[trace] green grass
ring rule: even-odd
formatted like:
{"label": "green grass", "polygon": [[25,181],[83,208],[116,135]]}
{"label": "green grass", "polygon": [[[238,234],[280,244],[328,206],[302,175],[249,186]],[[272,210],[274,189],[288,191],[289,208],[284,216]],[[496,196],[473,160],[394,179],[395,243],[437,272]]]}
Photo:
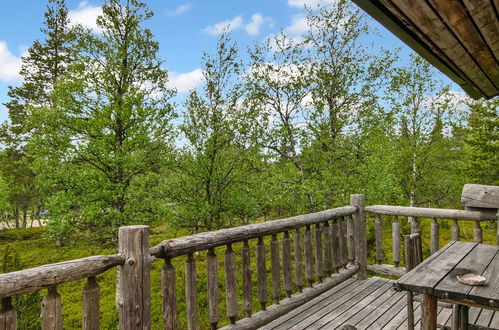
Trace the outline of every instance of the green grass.
{"label": "green grass", "polygon": [[[44,228],[31,228],[0,231],[0,271],[6,272],[99,254],[111,254],[116,252],[115,248],[88,245],[69,248],[60,248],[44,240]],[[100,286],[101,300],[100,304],[101,314],[101,329],[117,329],[118,315],[115,305],[116,270],[112,269],[96,277]],[[81,328],[82,307],[81,298],[85,280],[60,285],[58,289],[62,302],[65,329]],[[20,329],[39,329],[39,304],[46,290],[22,296],[15,301],[17,308]],[[157,260],[152,266],[150,275],[151,283],[151,307],[152,329],[162,329],[161,269],[163,265],[163,260]],[[196,254],[198,286],[198,317],[201,329],[208,329],[207,316],[206,250]],[[173,258],[172,263],[176,270],[176,282],[179,329],[186,328],[185,311],[185,257]],[[220,305],[221,318],[218,326],[229,324],[229,320],[225,315],[224,275],[223,266],[225,247],[218,247],[215,252],[219,261]],[[152,225],[151,247],[165,239],[187,235],[189,233],[181,230],[175,231],[164,225]],[[392,263],[391,232],[391,220],[386,216],[383,220],[383,248],[385,255],[383,263]],[[244,317],[242,295],[242,268],[240,254],[242,243],[232,245],[236,255],[236,269],[238,277],[239,303],[239,319]],[[430,253],[430,229],[431,219],[420,219],[420,226],[423,236],[423,253],[426,258]],[[374,220],[370,215],[367,222],[369,263],[375,263]],[[253,275],[253,311],[259,311],[256,290],[255,240],[250,241]],[[496,236],[496,225],[487,221],[482,224],[484,243],[495,244]],[[440,247],[450,241],[452,221],[440,220]],[[461,240],[466,241],[473,241],[473,223],[464,221],[459,223],[461,228]],[[270,236],[264,240],[267,248],[268,306],[273,302],[270,292]],[[401,216],[401,235],[408,234],[411,228]],[[401,266],[403,266],[403,253],[401,253]],[[282,297],[286,296],[283,290]]]}

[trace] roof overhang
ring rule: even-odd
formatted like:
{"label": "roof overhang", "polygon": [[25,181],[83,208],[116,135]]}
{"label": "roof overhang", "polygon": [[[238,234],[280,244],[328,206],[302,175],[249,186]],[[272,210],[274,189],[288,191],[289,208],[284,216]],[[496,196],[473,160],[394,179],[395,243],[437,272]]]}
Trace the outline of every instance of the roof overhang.
{"label": "roof overhang", "polygon": [[420,55],[455,82],[470,96],[476,99],[484,97],[488,99],[499,95],[499,23],[498,18],[499,0],[352,0],[360,7]]}

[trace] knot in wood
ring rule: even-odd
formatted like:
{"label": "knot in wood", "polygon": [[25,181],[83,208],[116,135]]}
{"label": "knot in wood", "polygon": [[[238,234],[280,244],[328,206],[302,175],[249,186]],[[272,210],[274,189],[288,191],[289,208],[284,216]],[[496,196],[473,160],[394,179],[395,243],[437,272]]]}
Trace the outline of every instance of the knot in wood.
{"label": "knot in wood", "polygon": [[134,266],[135,262],[136,261],[132,258],[128,258],[130,259],[127,259],[127,262],[129,266]]}

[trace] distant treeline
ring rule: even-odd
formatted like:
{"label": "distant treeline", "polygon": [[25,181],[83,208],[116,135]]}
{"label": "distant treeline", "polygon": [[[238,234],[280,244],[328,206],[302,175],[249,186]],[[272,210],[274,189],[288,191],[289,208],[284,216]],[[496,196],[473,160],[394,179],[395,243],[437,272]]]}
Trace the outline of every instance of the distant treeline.
{"label": "distant treeline", "polygon": [[23,60],[22,70],[23,84],[9,88],[10,101],[6,105],[11,120],[1,128],[2,148],[0,166],[0,208],[6,221],[15,219],[17,227],[26,226],[27,220],[48,213],[48,237],[63,244],[83,240],[106,242],[115,238],[118,226],[155,221],[168,221],[170,225],[194,231],[209,230],[251,222],[256,219],[316,211],[347,204],[349,193],[365,193],[368,202],[420,206],[456,206],[463,183],[499,184],[499,100],[471,101],[434,77],[440,76],[428,63],[414,55],[406,66],[399,65],[396,53],[365,42],[371,32],[368,19],[346,0],[306,9],[308,30],[300,39],[281,32],[254,46],[242,57],[228,30],[221,35],[214,53],[202,55],[204,82],[179,104],[172,101],[177,92],[168,87],[168,74],[158,53],[159,47],[150,30],[143,25],[153,14],[140,0],[106,0],[98,23],[102,33],[96,34],[82,26],[70,27],[65,0],[49,0],[42,30],[44,37],[34,42]]}

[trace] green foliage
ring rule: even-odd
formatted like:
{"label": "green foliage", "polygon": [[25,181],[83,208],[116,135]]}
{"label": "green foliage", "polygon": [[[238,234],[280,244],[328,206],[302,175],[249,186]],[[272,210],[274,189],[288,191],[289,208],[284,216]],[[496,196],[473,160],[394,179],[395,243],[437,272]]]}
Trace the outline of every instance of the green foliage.
{"label": "green foliage", "polygon": [[203,61],[205,84],[202,92],[193,90],[187,99],[183,122],[180,128],[187,141],[179,153],[173,173],[173,199],[175,203],[179,226],[190,228],[211,230],[235,225],[236,218],[245,221],[256,216],[259,211],[255,194],[258,190],[255,184],[253,167],[258,165],[257,139],[251,124],[254,120],[252,111],[239,103],[243,94],[242,84],[237,81],[241,68],[236,46],[230,39],[229,34],[222,34],[218,42],[216,54],[212,55],[204,54]]}
{"label": "green foliage", "polygon": [[499,185],[499,97],[488,101],[479,101],[471,105],[468,121],[468,133],[465,140],[465,150],[468,161],[465,166],[465,172],[472,182],[477,183],[493,185]]}
{"label": "green foliage", "polygon": [[31,108],[32,125],[44,128],[34,134],[31,149],[36,158],[33,164],[39,185],[50,194],[47,200],[47,207],[51,213],[49,236],[55,239],[68,239],[82,235],[103,240],[114,235],[119,226],[135,223],[147,223],[164,215],[164,204],[154,202],[158,197],[158,189],[146,190],[144,185],[160,170],[171,147],[172,130],[169,121],[173,114],[172,106],[167,102],[174,93],[166,88],[167,72],[161,67],[162,61],[157,57],[158,43],[152,40],[152,33],[141,25],[153,15],[142,2],[133,0],[124,5],[119,0],[110,0],[103,7],[103,15],[98,18],[98,25],[103,31],[102,37],[94,35],[80,26],[74,30],[77,54],[66,75],[60,79],[52,95],[54,107],[38,109]]}

